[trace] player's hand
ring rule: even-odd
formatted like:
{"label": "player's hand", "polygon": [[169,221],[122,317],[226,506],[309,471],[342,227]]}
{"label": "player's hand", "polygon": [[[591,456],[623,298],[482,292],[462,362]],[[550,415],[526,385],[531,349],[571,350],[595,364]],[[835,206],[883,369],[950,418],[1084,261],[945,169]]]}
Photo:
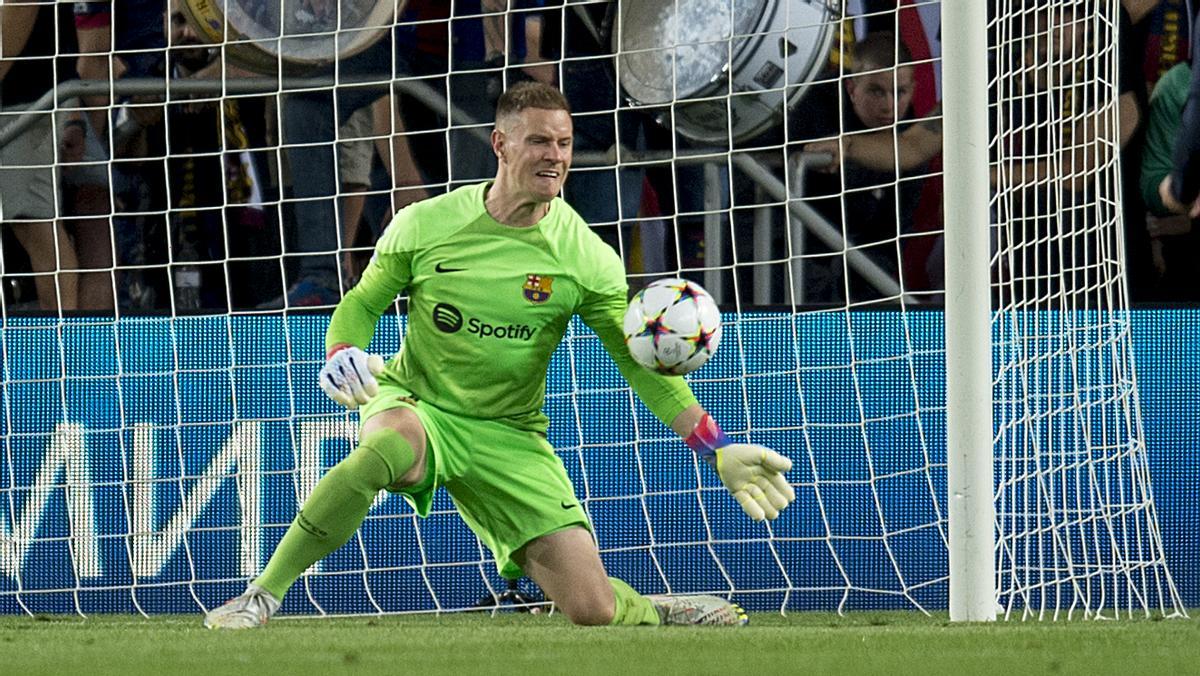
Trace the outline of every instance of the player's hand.
{"label": "player's hand", "polygon": [[775,519],[784,508],[795,500],[795,492],[783,474],[791,469],[793,463],[781,454],[762,446],[747,444],[731,444],[716,450],[716,469],[722,482],[752,520]]}
{"label": "player's hand", "polygon": [[319,375],[321,387],[330,398],[350,409],[355,409],[358,405],[365,404],[378,393],[378,384],[374,376],[382,372],[384,367],[383,358],[377,355],[368,355],[357,347],[347,345],[335,348],[328,356],[326,362]]}

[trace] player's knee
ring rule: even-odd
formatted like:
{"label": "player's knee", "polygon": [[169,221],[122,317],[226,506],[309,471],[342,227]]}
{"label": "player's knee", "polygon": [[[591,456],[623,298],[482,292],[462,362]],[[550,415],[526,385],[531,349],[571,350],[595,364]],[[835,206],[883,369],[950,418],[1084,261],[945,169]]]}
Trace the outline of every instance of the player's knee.
{"label": "player's knee", "polygon": [[417,460],[416,452],[409,440],[392,428],[382,427],[364,433],[357,452],[374,453],[387,467],[386,480],[380,488],[388,487],[399,483],[410,474]]}
{"label": "player's knee", "polygon": [[611,624],[614,614],[611,606],[606,611],[598,607],[568,614],[568,617],[572,623],[581,626],[607,626]]}
{"label": "player's knee", "polygon": [[371,418],[363,425],[361,446],[369,446],[387,462],[393,473],[392,481],[387,487],[392,489],[419,484],[425,478],[426,464],[426,434],[420,419],[415,412],[407,408],[398,408],[385,411]]}
{"label": "player's knee", "polygon": [[573,624],[584,626],[606,626],[611,624],[615,614],[615,599],[610,595],[599,593],[590,596],[586,599],[579,599],[567,606],[562,606],[561,609]]}
{"label": "player's knee", "polygon": [[373,450],[359,446],[328,472],[324,480],[347,486],[358,492],[374,494],[388,486],[391,481],[391,472],[387,464],[381,456]]}

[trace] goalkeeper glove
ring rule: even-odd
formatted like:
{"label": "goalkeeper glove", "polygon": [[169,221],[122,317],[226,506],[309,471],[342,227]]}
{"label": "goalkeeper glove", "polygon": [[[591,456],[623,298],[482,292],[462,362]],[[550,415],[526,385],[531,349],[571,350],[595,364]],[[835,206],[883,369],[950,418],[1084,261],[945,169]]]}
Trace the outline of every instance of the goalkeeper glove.
{"label": "goalkeeper glove", "polygon": [[349,344],[341,344],[331,349],[327,355],[327,360],[319,375],[321,387],[330,398],[349,409],[355,409],[358,405],[365,404],[378,393],[378,385],[374,376],[382,372],[384,367],[384,360],[378,355],[368,355],[362,350]]}
{"label": "goalkeeper glove", "polygon": [[752,520],[775,519],[783,509],[795,499],[795,492],[784,475],[792,466],[791,460],[778,453],[760,445],[732,443],[710,416],[706,414],[685,441],[697,454],[715,467],[722,482]]}
{"label": "goalkeeper glove", "polygon": [[795,498],[795,492],[784,475],[792,466],[791,461],[782,455],[763,446],[748,444],[731,444],[715,450],[716,468],[720,479],[752,520],[775,519]]}

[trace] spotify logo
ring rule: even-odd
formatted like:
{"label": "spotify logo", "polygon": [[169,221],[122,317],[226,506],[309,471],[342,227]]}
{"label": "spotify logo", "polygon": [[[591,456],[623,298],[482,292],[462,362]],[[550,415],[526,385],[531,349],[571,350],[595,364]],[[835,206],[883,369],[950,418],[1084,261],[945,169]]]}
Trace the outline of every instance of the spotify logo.
{"label": "spotify logo", "polygon": [[463,317],[461,313],[455,306],[445,303],[438,303],[433,309],[432,315],[433,321],[437,328],[443,332],[448,333],[455,333],[461,329],[463,322]]}

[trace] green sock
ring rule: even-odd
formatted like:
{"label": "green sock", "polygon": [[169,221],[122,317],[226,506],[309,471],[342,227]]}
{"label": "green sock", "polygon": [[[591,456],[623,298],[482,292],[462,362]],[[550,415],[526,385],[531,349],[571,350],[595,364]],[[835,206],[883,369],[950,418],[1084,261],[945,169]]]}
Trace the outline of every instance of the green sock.
{"label": "green sock", "polygon": [[283,537],[262,573],[254,582],[281,600],[298,577],[314,563],[342,546],[362,524],[378,492],[394,483],[414,464],[414,450],[400,434],[389,428],[372,433],[351,454],[332,469],[320,480]]}
{"label": "green sock", "polygon": [[609,577],[615,596],[615,610],[611,625],[660,625],[661,621],[658,611],[653,602],[648,598],[636,592],[625,582],[616,578]]}

